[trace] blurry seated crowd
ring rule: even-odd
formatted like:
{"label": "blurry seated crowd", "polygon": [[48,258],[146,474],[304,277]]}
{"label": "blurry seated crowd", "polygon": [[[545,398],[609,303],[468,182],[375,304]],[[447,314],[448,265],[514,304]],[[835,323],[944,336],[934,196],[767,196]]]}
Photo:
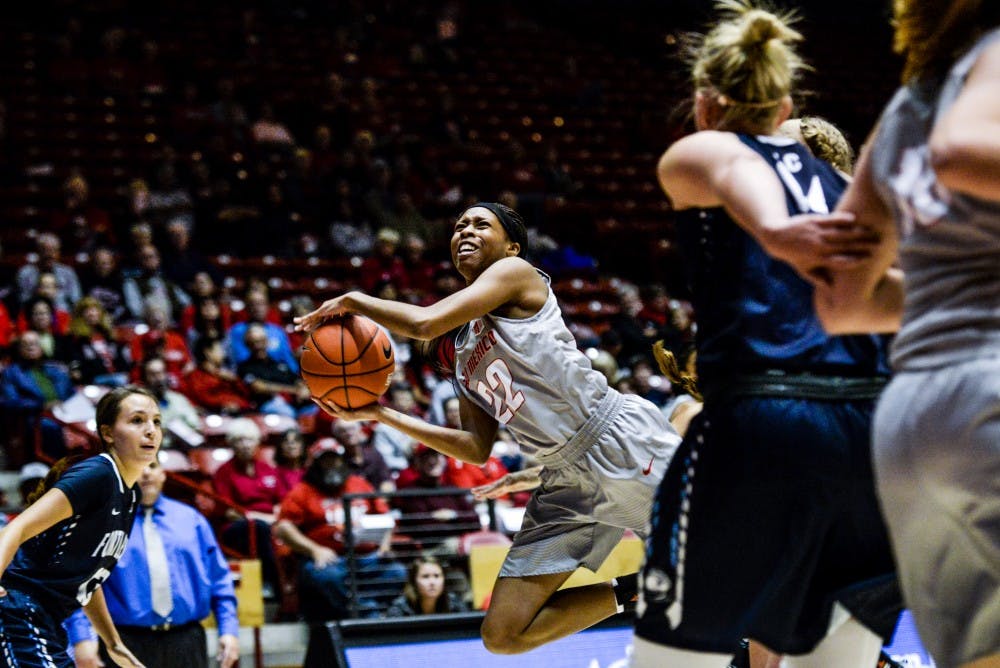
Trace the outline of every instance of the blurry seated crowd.
{"label": "blurry seated crowd", "polygon": [[[503,430],[491,458],[481,467],[448,458],[383,424],[339,422],[317,409],[299,375],[297,358],[302,336],[290,327],[292,315],[314,306],[308,294],[274,304],[267,283],[251,280],[237,299],[217,284],[209,271],[199,272],[183,287],[158,276],[158,251],[153,243],[138,246],[144,273],[127,273],[121,285],[80,280],[74,268],[61,263],[58,237],[40,234],[37,258],[20,268],[4,302],[4,356],[0,378],[0,402],[7,468],[36,467],[93,447],[94,405],[110,387],[132,382],[148,387],[159,400],[165,433],[161,460],[175,484],[167,489],[207,514],[223,546],[232,557],[251,556],[261,559],[264,597],[278,602],[282,616],[312,620],[463,609],[472,603],[466,538],[486,532],[508,538],[517,530],[527,491],[488,504],[474,500],[469,490],[530,466]],[[615,317],[598,331],[585,322],[569,321],[580,344],[614,387],[648,397],[668,412],[689,395],[659,374],[651,345],[661,339],[683,356],[693,330],[687,309],[658,286],[639,287],[617,280],[616,294],[620,307]],[[400,411],[437,424],[460,427],[459,403],[449,377],[408,341],[396,339],[397,368],[382,401]],[[402,295],[387,278],[378,289],[399,299],[435,300],[443,294]],[[578,288],[574,280],[554,284],[571,292]],[[89,269],[108,260],[98,250]],[[386,243],[399,238],[389,230],[379,235]]]}
{"label": "blurry seated crowd", "polygon": [[[650,347],[660,339],[687,365],[694,331],[690,308],[661,285],[639,285],[599,274],[598,261],[539,232],[551,204],[586,204],[580,174],[562,155],[556,135],[537,142],[517,111],[511,134],[490,132],[466,107],[463,48],[480,49],[480,37],[464,41],[461,11],[430,9],[412,26],[366,19],[377,8],[335,4],[326,10],[308,5],[323,16],[362,11],[328,42],[305,40],[296,48],[329,48],[355,57],[342,63],[317,54],[309,60],[325,64],[312,83],[277,104],[275,91],[257,83],[255,60],[221,50],[210,63],[186,46],[191,34],[183,12],[163,12],[164,22],[120,28],[112,13],[34,27],[56,49],[39,49],[38,71],[60,105],[98,106],[112,144],[109,169],[102,169],[83,141],[94,128],[64,135],[33,122],[29,94],[0,105],[0,147],[13,147],[2,166],[26,184],[9,190],[32,201],[9,203],[11,215],[0,236],[0,422],[3,468],[20,471],[26,486],[55,459],[93,448],[94,404],[110,388],[132,382],[148,387],[160,401],[165,435],[160,460],[169,473],[167,494],[193,504],[208,517],[228,555],[260,558],[266,596],[278,602],[283,615],[313,619],[454,611],[472,604],[469,552],[482,544],[502,545],[517,529],[528,492],[477,503],[468,490],[531,466],[504,431],[482,468],[446,458],[385,425],[336,422],[315,407],[298,372],[302,335],[291,330],[292,318],[343,289],[358,288],[385,298],[428,305],[462,285],[447,256],[454,213],[479,198],[496,199],[521,211],[531,225],[529,258],[549,274],[577,342],[613,386],[654,400],[668,413],[689,394],[660,375]],[[401,411],[440,425],[459,426],[458,402],[450,380],[406,340],[395,340],[397,369],[383,401]],[[219,9],[251,45],[284,13]],[[20,129],[60,138],[32,153],[31,132],[7,136],[4,114],[19,108]],[[423,113],[402,86],[419,74],[438,82],[423,92]],[[598,223],[588,214],[571,220],[574,239]],[[128,143],[130,118],[142,126],[141,141]],[[134,69],[127,56],[140,47],[147,60]],[[427,46],[427,28],[447,26],[435,43]],[[573,108],[582,115],[589,102],[569,92]],[[57,151],[60,141],[78,153],[71,161]],[[389,61],[376,57],[387,47],[401,50]],[[379,39],[384,24],[403,38]],[[582,142],[606,135],[588,131],[571,140]],[[24,500],[6,499],[5,507],[16,510]]]}

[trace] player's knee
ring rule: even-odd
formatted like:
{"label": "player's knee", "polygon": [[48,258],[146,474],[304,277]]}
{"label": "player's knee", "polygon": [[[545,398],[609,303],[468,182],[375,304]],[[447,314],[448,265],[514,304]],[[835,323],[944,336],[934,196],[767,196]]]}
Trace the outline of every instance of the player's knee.
{"label": "player's knee", "polygon": [[521,634],[511,630],[507,624],[491,623],[488,618],[481,626],[481,637],[485,647],[490,653],[504,655],[516,654],[526,651],[531,648],[526,646],[521,640]]}

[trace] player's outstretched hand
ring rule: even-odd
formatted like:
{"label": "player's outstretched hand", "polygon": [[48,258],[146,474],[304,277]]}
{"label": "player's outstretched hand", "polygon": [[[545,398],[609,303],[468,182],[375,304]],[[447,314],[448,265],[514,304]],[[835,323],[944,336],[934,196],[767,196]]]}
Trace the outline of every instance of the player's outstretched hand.
{"label": "player's outstretched hand", "polygon": [[341,407],[330,400],[322,400],[312,396],[312,400],[323,410],[330,415],[346,421],[362,421],[379,420],[381,405],[375,403],[356,409],[349,409]]}
{"label": "player's outstretched hand", "polygon": [[302,331],[309,332],[320,326],[324,321],[337,316],[343,315],[349,311],[345,303],[347,295],[341,295],[341,296],[328,300],[311,312],[293,319],[296,331]]}
{"label": "player's outstretched hand", "polygon": [[108,654],[112,661],[118,666],[122,668],[146,668],[123,643],[119,643],[112,647],[108,648]]}
{"label": "player's outstretched hand", "polygon": [[820,266],[835,269],[848,269],[870,258],[881,240],[880,235],[868,226],[856,222],[853,214],[845,212],[835,212],[828,214],[805,214],[794,216],[785,224],[769,228],[762,239],[764,247],[771,255],[788,263],[808,280],[815,281],[819,275],[815,270]]}
{"label": "player's outstretched hand", "polygon": [[511,473],[509,473],[490,483],[472,488],[472,494],[476,500],[496,499],[510,493],[534,489],[540,485],[541,481],[539,475],[541,467],[534,467]]}

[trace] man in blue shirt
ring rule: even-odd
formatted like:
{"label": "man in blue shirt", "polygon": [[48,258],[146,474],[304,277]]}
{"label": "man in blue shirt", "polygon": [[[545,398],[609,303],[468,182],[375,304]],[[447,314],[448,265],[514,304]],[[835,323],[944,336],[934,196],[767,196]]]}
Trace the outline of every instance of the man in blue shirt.
{"label": "man in blue shirt", "polygon": [[[148,465],[139,480],[142,498],[125,551],[103,588],[109,611],[122,638],[147,668],[208,668],[209,663],[205,633],[200,621],[214,611],[219,630],[218,659],[222,668],[231,668],[239,657],[236,599],[229,569],[207,520],[193,508],[161,495],[166,475],[157,462]],[[78,668],[98,667],[98,643],[85,615],[75,614],[65,623]],[[160,559],[153,558],[157,542],[163,543]],[[113,665],[101,647],[100,656],[105,665]],[[165,572],[159,570],[158,565],[165,565]]]}

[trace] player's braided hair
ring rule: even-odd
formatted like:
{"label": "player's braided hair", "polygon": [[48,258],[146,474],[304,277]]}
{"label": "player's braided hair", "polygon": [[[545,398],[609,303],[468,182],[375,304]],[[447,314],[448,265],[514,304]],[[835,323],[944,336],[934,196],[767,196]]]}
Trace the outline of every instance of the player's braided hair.
{"label": "player's braided hair", "polygon": [[459,330],[456,329],[428,341],[415,341],[414,348],[418,359],[430,366],[439,378],[446,379],[455,377],[455,338]]}
{"label": "player's braided hair", "polygon": [[814,116],[804,116],[799,119],[799,130],[804,142],[813,154],[817,157],[828,162],[837,169],[848,174],[853,173],[854,151],[850,144],[838,128],[828,121],[820,117]]}
{"label": "player's braided hair", "polygon": [[25,499],[27,505],[31,505],[53,487],[67,469],[74,464],[86,458],[86,455],[77,454],[62,458],[54,463],[44,478],[39,481],[35,488]]}
{"label": "player's braided hair", "polygon": [[698,401],[703,401],[703,397],[697,386],[696,378],[692,375],[686,373],[681,369],[675,354],[665,348],[663,340],[658,340],[653,347],[654,357],[662,374],[674,385],[679,386],[688,394]]}

